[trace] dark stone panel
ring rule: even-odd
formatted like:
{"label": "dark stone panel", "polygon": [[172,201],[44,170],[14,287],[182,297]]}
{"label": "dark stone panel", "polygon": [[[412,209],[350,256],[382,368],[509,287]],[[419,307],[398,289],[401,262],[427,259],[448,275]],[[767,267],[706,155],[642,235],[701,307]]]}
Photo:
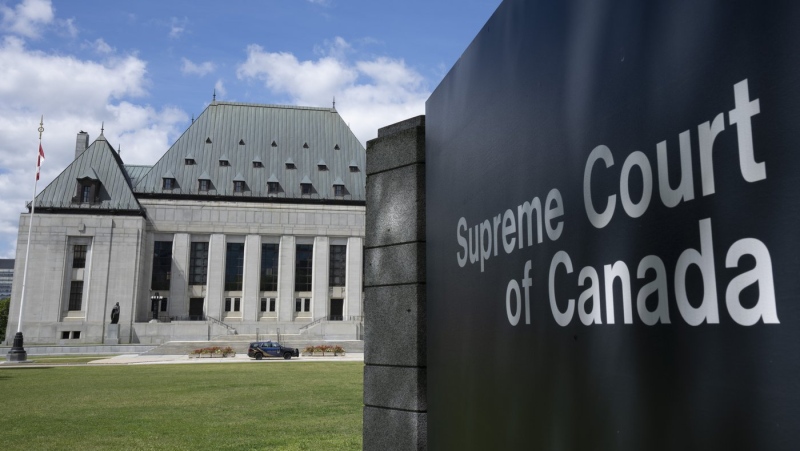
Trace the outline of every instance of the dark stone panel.
{"label": "dark stone panel", "polygon": [[415,163],[425,163],[425,127],[416,127],[399,131],[392,135],[372,140],[367,142],[367,159],[366,172],[368,176],[377,173]]}
{"label": "dark stone panel", "polygon": [[414,411],[427,411],[426,392],[427,372],[425,368],[411,367],[366,365],[364,371],[364,405]]}
{"label": "dark stone panel", "polygon": [[427,414],[370,407],[364,407],[363,437],[363,451],[410,450],[427,451]]}
{"label": "dark stone panel", "polygon": [[412,165],[370,176],[367,181],[366,231],[365,246],[371,247],[425,240],[425,172],[424,165]]}
{"label": "dark stone panel", "polygon": [[426,366],[426,294],[425,285],[416,284],[365,288],[364,304],[365,324],[365,364],[416,366]]}
{"label": "dark stone panel", "polygon": [[411,118],[383,127],[378,130],[378,138],[386,137],[397,133],[401,131],[416,127],[425,127],[425,115],[422,115]]}
{"label": "dark stone panel", "polygon": [[425,281],[426,274],[425,255],[425,243],[410,243],[400,245],[368,249],[365,249],[365,287],[373,286],[420,283]]}

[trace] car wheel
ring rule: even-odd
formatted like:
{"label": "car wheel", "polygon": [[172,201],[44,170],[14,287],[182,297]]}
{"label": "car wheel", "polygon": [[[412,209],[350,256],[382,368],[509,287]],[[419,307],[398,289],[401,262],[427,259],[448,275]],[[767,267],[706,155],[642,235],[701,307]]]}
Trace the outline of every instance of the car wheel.
{"label": "car wheel", "polygon": [[284,355],[284,359],[289,360],[292,358],[292,354],[289,352],[285,352]]}
{"label": "car wheel", "polygon": [[261,353],[256,353],[255,355],[255,359],[258,360],[262,360],[263,356]]}

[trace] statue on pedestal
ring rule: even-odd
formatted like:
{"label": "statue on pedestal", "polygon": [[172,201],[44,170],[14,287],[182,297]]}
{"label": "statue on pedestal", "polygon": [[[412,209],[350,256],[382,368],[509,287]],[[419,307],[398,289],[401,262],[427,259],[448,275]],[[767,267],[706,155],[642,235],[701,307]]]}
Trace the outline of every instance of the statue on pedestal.
{"label": "statue on pedestal", "polygon": [[115,306],[112,308],[111,315],[111,324],[118,324],[120,311],[120,307],[118,301]]}

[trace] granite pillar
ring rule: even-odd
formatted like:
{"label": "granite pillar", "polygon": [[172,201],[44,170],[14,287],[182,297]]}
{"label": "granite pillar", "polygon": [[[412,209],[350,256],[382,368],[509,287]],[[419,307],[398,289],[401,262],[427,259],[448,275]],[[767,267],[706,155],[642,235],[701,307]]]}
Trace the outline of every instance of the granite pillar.
{"label": "granite pillar", "polygon": [[364,246],[365,286],[364,314],[365,324],[364,416],[363,450],[427,450],[427,436],[425,284],[425,127],[424,115],[379,129],[377,138],[367,143],[367,165],[366,233]]}

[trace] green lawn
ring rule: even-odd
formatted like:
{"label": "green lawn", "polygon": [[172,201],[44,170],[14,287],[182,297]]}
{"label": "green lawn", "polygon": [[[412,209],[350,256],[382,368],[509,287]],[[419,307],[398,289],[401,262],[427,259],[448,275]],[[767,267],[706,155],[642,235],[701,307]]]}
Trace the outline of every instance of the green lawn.
{"label": "green lawn", "polygon": [[343,450],[360,450],[362,439],[362,386],[363,362],[324,363],[320,362],[274,362],[259,364],[201,364],[102,366],[59,366],[48,368],[0,368],[0,450],[91,449],[198,449]]}

